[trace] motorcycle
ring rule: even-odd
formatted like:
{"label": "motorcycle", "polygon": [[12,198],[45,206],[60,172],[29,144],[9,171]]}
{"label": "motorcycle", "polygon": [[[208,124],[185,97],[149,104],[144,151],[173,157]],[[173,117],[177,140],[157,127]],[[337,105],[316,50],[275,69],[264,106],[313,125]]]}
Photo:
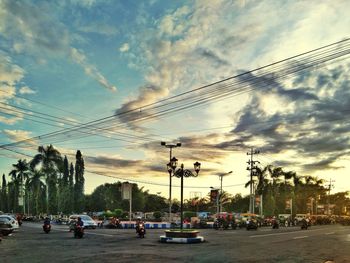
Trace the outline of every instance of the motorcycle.
{"label": "motorcycle", "polygon": [[74,232],[74,238],[82,238],[84,234],[84,229],[83,227],[79,225],[75,225]]}
{"label": "motorcycle", "polygon": [[306,220],[303,220],[301,226],[301,230],[307,230],[310,225],[309,224]]}
{"label": "motorcycle", "polygon": [[137,228],[136,230],[138,235],[140,238],[144,238],[145,236],[145,227],[144,223],[138,223],[136,228]]}
{"label": "motorcycle", "polygon": [[248,230],[252,229],[257,230],[258,226],[257,222],[256,222],[252,220],[247,220],[246,225],[246,229]]}
{"label": "motorcycle", "polygon": [[44,224],[43,226],[43,230],[47,235],[49,233],[51,229],[51,225],[49,224]]}
{"label": "motorcycle", "polygon": [[272,229],[279,229],[279,224],[278,220],[274,220],[272,223]]}

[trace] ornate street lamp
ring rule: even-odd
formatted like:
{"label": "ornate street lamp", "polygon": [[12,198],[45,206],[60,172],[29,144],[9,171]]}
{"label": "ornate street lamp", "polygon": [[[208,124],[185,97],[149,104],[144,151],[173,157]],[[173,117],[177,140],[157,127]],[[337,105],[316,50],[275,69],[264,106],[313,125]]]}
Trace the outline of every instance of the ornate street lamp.
{"label": "ornate street lamp", "polygon": [[183,164],[181,164],[181,167],[176,170],[175,170],[177,166],[177,162],[178,160],[174,157],[173,157],[170,162],[167,166],[169,172],[169,168],[171,168],[174,176],[181,178],[181,201],[180,210],[181,216],[181,220],[180,227],[182,232],[183,228],[183,178],[186,177],[197,177],[200,170],[200,168],[201,164],[198,162],[194,163],[194,166],[195,174],[190,171],[191,170],[185,169]]}
{"label": "ornate street lamp", "polygon": [[172,219],[171,221],[172,203],[172,173],[174,169],[173,169],[171,165],[172,155],[172,149],[174,148],[181,147],[181,143],[169,143],[161,141],[161,146],[163,146],[167,148],[169,148],[169,165],[168,163],[167,168],[169,175],[169,223],[171,223]]}

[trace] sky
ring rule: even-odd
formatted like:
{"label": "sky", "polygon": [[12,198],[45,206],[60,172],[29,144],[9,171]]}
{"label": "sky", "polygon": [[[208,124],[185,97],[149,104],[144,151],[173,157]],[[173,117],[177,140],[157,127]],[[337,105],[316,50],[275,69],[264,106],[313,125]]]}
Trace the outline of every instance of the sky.
{"label": "sky", "polygon": [[[169,149],[160,145],[161,141],[182,143],[181,147],[173,149],[173,154],[186,169],[193,170],[193,163],[198,161],[202,164],[198,177],[184,178],[184,197],[205,197],[212,187],[220,187],[219,175],[233,171],[223,178],[223,189],[232,194],[247,194],[249,190],[243,186],[250,178],[247,169],[248,153],[252,147],[261,152],[253,157],[263,166],[269,165],[282,166],[285,171],[296,171],[299,176],[311,175],[324,180],[334,180],[334,192],[350,190],[349,136],[350,126],[347,120],[350,115],[350,62],[346,40],[350,35],[350,1],[243,1],[208,0],[192,1],[128,1],[92,0],[29,1],[0,0],[0,173],[8,174],[18,159],[29,159],[37,153],[38,146],[52,144],[74,164],[76,151],[81,149],[85,162],[85,192],[90,193],[101,184],[120,180],[134,182],[146,190],[167,197],[169,192],[169,175],[165,167],[169,160]],[[173,197],[178,198],[180,193],[180,179],[173,178]],[[301,54],[340,41],[346,41],[314,53]],[[326,52],[343,52],[340,56],[331,60]],[[265,66],[294,56],[299,56],[281,63]]]}

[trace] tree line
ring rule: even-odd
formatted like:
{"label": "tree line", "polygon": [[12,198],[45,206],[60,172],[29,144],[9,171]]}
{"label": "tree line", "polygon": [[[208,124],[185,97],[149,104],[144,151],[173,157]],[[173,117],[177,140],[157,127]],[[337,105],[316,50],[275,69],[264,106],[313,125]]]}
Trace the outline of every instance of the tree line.
{"label": "tree line", "polygon": [[[75,164],[69,162],[67,156],[63,156],[52,145],[38,147],[38,153],[28,162],[20,158],[9,174],[10,178],[8,183],[4,174],[0,190],[0,210],[6,212],[24,213],[35,215],[43,213],[56,214],[61,212],[65,214],[100,211],[129,210],[129,200],[122,200],[121,182],[109,183],[99,186],[90,194],[84,194],[84,161],[80,150],[76,152]],[[329,188],[324,180],[309,176],[300,176],[292,171],[284,171],[282,167],[269,165],[263,168],[256,167],[254,173],[253,180],[246,183],[246,187],[253,183],[255,191],[254,195],[256,202],[255,212],[267,215],[275,215],[289,213],[325,213],[316,207],[329,204],[335,205],[331,212],[340,215],[346,213],[346,208],[350,209],[350,200],[348,196],[349,192],[341,192],[330,195]],[[152,193],[133,183],[132,192],[132,211],[152,212],[157,211],[168,212],[168,202],[166,198]],[[234,195],[224,190],[218,197],[223,211],[232,212],[247,212],[249,208],[249,195],[244,196],[238,193]],[[184,201],[184,209],[192,212],[207,211],[215,213],[217,209],[216,200],[211,200],[209,192],[207,196],[190,198]],[[179,201],[174,198],[172,209],[174,213],[179,211]]]}
{"label": "tree line", "polygon": [[29,162],[25,159],[21,159],[12,165],[12,169],[9,174],[10,179],[8,183],[4,173],[2,177],[2,182],[0,190],[0,210],[6,212],[30,214],[34,215],[45,214],[56,214],[61,213],[68,214],[74,212],[83,212],[85,207],[84,184],[84,161],[81,152],[77,150],[75,164],[69,162],[67,156],[62,157],[59,151],[51,145],[38,147],[38,152]]}

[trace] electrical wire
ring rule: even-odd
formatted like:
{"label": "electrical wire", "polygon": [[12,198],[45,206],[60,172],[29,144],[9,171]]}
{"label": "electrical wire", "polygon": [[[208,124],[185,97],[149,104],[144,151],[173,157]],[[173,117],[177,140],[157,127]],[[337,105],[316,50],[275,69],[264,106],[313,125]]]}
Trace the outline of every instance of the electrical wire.
{"label": "electrical wire", "polygon": [[[238,89],[232,89],[232,84],[228,85],[219,87],[219,93],[217,93],[217,88],[211,91],[213,93],[208,95],[208,91],[203,97],[202,93],[201,97],[197,96],[193,96],[189,103],[180,105],[160,111],[155,114],[150,114],[143,118],[135,118],[128,122],[137,121],[144,121],[148,119],[157,118],[166,114],[177,112],[191,108],[201,105],[210,101],[216,100],[229,97],[227,95],[235,96],[255,89],[257,88],[253,88],[247,89],[247,87],[238,87]],[[310,61],[309,64],[304,63],[294,63],[294,67],[298,66],[299,68],[289,69],[281,69],[284,70],[278,73],[269,72],[264,75],[259,76],[260,79],[263,76],[270,76],[269,82],[276,79],[283,77],[282,73],[289,75],[293,73],[313,67],[326,62],[330,59],[333,59],[349,54],[349,49],[341,49],[338,47],[336,47],[331,50],[326,52],[328,55],[320,59],[313,61],[313,65]],[[91,132],[96,130],[93,125],[105,123],[107,119],[114,117],[117,115],[120,116],[128,113],[129,112],[135,112],[135,110],[131,110],[117,114],[84,124],[71,129],[71,128],[43,135],[28,139],[43,139],[43,137],[47,138],[52,136],[65,135],[69,132],[75,131],[79,130],[80,133],[81,129],[78,128],[89,128]],[[281,62],[276,62],[258,69],[243,73],[229,79],[240,77],[249,73],[254,72],[263,68],[280,63]],[[243,83],[247,85],[248,80],[251,82],[255,79],[245,79],[238,82],[239,85]],[[20,141],[15,143],[4,145],[8,147],[24,142]],[[184,94],[180,94],[167,99],[166,100],[178,97]],[[168,105],[158,105],[154,110],[159,107],[164,107]],[[174,102],[177,103],[184,100],[183,98]],[[329,55],[328,53],[332,51],[338,51]],[[186,94],[194,91],[199,89],[197,89],[190,91],[186,92]],[[212,86],[213,84],[211,84],[200,88]],[[109,128],[110,130],[111,126],[106,126],[105,129]],[[317,54],[316,58],[318,57],[323,54]],[[263,82],[266,86],[266,78]],[[300,64],[301,65],[307,65],[300,68]],[[157,104],[157,103],[148,104],[150,105]],[[147,105],[141,108],[145,108],[149,105]],[[304,54],[312,52],[312,51],[304,53]],[[252,84],[260,84],[256,82]],[[220,82],[214,83],[214,84],[218,84]],[[251,86],[251,83],[248,85]],[[318,50],[323,48],[319,48]],[[269,85],[271,83],[267,83]],[[196,100],[192,99],[195,98]]]}

